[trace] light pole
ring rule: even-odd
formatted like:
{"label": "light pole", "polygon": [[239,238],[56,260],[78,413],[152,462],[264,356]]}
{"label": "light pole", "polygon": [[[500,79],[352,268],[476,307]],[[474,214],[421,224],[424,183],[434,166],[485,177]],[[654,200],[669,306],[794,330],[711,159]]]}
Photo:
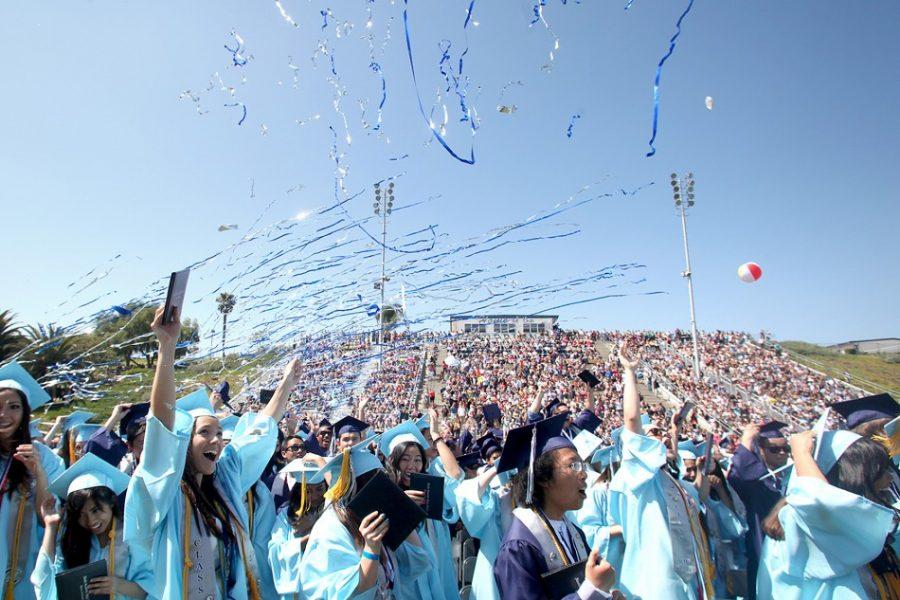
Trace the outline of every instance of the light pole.
{"label": "light pole", "polygon": [[671,173],[671,182],[675,204],[680,211],[683,239],[683,243],[686,265],[686,269],[681,276],[687,279],[689,295],[693,350],[693,373],[695,381],[700,379],[700,362],[693,287],[692,282],[692,273],[690,260],[686,222],[686,208],[694,207],[694,182],[693,173],[689,172],[686,177],[679,179],[676,173]]}
{"label": "light pole", "polygon": [[375,197],[373,205],[375,215],[380,215],[382,219],[381,262],[381,278],[374,286],[380,290],[380,300],[378,316],[379,324],[379,371],[383,368],[384,324],[385,285],[389,278],[385,276],[386,254],[386,232],[388,215],[392,212],[394,197],[394,182],[389,182],[384,193],[384,198],[382,202],[382,192],[381,183],[377,182],[374,187]]}

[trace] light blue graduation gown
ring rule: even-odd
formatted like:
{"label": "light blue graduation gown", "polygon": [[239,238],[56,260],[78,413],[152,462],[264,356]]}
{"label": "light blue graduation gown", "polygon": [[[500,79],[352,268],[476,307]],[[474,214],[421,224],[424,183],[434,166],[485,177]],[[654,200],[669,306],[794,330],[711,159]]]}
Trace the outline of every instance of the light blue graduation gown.
{"label": "light blue graduation gown", "polygon": [[289,505],[278,511],[268,547],[268,562],[272,572],[276,592],[282,600],[302,600],[306,597],[302,593],[300,576],[301,572],[302,546],[300,537],[296,537],[288,517]]}
{"label": "light blue graduation gown", "polygon": [[[618,587],[629,599],[638,600],[696,600],[699,582],[697,576],[687,585],[675,571],[666,504],[661,478],[668,476],[659,470],[666,463],[665,448],[658,440],[623,430],[621,437],[623,461],[610,484],[609,513],[611,521],[621,525],[623,529],[624,552]],[[681,486],[690,492],[693,486]]]}
{"label": "light blue graduation gown", "polygon": [[435,567],[442,592],[440,596],[437,589],[432,591],[435,597],[447,600],[459,600],[459,590],[457,574],[452,554],[451,538],[449,524],[454,524],[460,519],[456,506],[456,489],[465,476],[461,474],[459,479],[454,479],[447,474],[439,457],[430,462],[428,470],[429,474],[444,478],[444,507],[443,520],[439,521],[430,520],[426,521],[429,536],[433,545],[436,562]]}
{"label": "light blue graduation gown", "polygon": [[[124,539],[131,545],[139,547],[150,554],[157,587],[156,595],[162,598],[180,599],[183,594],[182,570],[184,562],[183,543],[185,500],[180,487],[193,426],[193,417],[188,413],[176,408],[174,428],[170,431],[155,416],[148,417],[142,459],[129,484],[125,505]],[[250,531],[243,496],[260,477],[274,450],[277,440],[277,425],[270,417],[248,412],[238,422],[231,443],[225,447],[219,459],[215,473],[215,483],[235,512],[244,531]],[[235,559],[230,567],[236,578],[235,586],[227,592],[230,600],[246,600],[248,596],[245,569],[239,552],[235,552]]]}
{"label": "light blue graduation gown", "polygon": [[505,531],[503,526],[502,509],[502,501],[497,489],[488,486],[479,498],[478,493],[478,480],[475,478],[466,480],[459,484],[456,490],[457,506],[460,518],[471,536],[480,540],[480,546],[476,561],[471,587],[470,598],[477,600],[501,600],[493,572],[493,565],[498,554]]}
{"label": "light blue graduation gown", "polygon": [[617,573],[621,571],[623,547],[621,536],[610,537],[610,527],[616,524],[610,519],[609,510],[609,484],[599,482],[587,489],[586,499],[581,509],[567,512],[568,518],[582,530],[591,549],[597,550],[600,555],[615,568]]}
{"label": "light blue graduation gown", "polygon": [[784,600],[827,600],[867,598],[858,570],[879,555],[893,526],[893,511],[859,496],[833,486],[816,478],[795,476],[791,478],[786,497],[787,504],[779,513],[778,518],[784,530],[784,540],[780,541],[769,538],[764,539],[757,578],[757,597]]}
{"label": "light blue graduation gown", "polygon": [[268,559],[268,548],[276,518],[274,499],[268,487],[261,481],[257,481],[251,490],[254,494],[254,513],[251,538],[256,555],[256,564],[259,577],[259,588],[262,598],[274,598],[276,594],[272,571]]}
{"label": "light blue graduation gown", "polygon": [[[353,537],[340,521],[333,508],[328,506],[314,525],[300,564],[300,578],[306,598],[321,600],[346,600],[351,599],[374,600],[380,584],[385,579],[380,566],[379,583],[360,594],[354,594],[359,582],[359,570],[362,549],[357,547]],[[394,581],[394,595],[399,598],[404,586],[408,589],[419,574],[431,567],[423,547],[417,547],[404,541],[393,555],[395,568]]]}
{"label": "light blue graduation gown", "polygon": [[[122,539],[122,531],[118,530],[115,546],[115,568],[117,576],[137,584],[147,593],[149,599],[153,599],[153,576],[149,559],[141,550],[127,545]],[[67,569],[60,545],[58,543],[53,563],[44,552],[40,551],[31,580],[38,600],[57,600],[55,575]],[[91,547],[89,563],[105,559],[109,565],[109,545],[102,549],[96,536],[91,536]],[[116,593],[115,600],[124,600],[134,597]]]}
{"label": "light blue graduation gown", "polygon": [[[29,558],[25,562],[25,570],[14,589],[14,600],[34,600],[34,588],[29,580],[34,568],[44,534],[43,522],[38,518],[38,507],[34,506],[36,497],[32,492],[32,497],[27,501],[32,504],[30,530],[29,538],[20,540],[20,552]],[[4,495],[0,509],[0,574],[5,574],[10,558],[10,540],[14,532],[20,495],[15,490],[10,496]],[[63,460],[48,447],[38,442],[31,442],[37,450],[48,482],[52,481],[66,469]],[[6,460],[16,460],[11,458],[0,461],[0,473],[5,467]],[[2,593],[3,576],[0,576],[0,593]]]}

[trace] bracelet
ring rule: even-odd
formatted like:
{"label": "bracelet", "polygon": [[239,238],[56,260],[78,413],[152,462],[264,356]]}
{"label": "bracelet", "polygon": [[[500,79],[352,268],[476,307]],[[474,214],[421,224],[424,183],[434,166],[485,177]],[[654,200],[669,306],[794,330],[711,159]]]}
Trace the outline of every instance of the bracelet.
{"label": "bracelet", "polygon": [[362,553],[362,557],[376,562],[380,560],[379,556],[369,551],[364,549]]}

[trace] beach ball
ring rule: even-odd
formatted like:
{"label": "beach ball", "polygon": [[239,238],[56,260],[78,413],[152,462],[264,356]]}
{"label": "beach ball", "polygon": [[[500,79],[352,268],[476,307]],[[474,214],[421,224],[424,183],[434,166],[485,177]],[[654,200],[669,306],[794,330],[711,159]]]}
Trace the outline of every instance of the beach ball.
{"label": "beach ball", "polygon": [[740,280],[746,283],[752,283],[760,279],[762,275],[761,268],[757,263],[749,262],[741,265],[738,269],[738,276]]}

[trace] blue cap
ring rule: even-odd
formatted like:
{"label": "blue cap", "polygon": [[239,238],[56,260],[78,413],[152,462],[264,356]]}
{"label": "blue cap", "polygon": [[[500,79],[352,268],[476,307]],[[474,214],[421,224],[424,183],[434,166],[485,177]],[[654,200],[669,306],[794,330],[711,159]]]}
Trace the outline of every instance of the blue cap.
{"label": "blue cap", "polygon": [[693,441],[687,440],[678,442],[678,454],[681,459],[686,460],[697,460],[698,456],[701,454]]}
{"label": "blue cap", "polygon": [[44,434],[39,430],[39,426],[43,421],[40,419],[31,419],[29,426],[30,434],[32,439],[37,438],[43,437]]}
{"label": "blue cap", "polygon": [[304,458],[300,458],[293,460],[280,470],[278,474],[296,474],[298,479],[301,475],[305,475],[307,481],[311,483],[317,483],[322,481],[321,477],[318,481],[312,481],[313,476],[320,471],[320,466],[317,462]]}
{"label": "blue cap", "polygon": [[884,393],[831,404],[832,408],[846,419],[848,429],[853,429],[860,425],[870,421],[887,418],[892,419],[900,415],[900,407],[890,394]]}
{"label": "blue cap", "polygon": [[309,479],[309,483],[318,483],[324,481],[326,474],[330,474],[332,486],[341,472],[343,460],[343,453],[349,451],[350,455],[350,469],[354,478],[359,477],[364,474],[374,470],[384,468],[378,457],[368,451],[367,444],[360,443],[334,456]]}
{"label": "blue cap", "polygon": [[590,462],[597,464],[604,468],[607,467],[614,462],[620,462],[619,456],[615,446],[606,446],[595,451],[591,457]]}
{"label": "blue cap", "polygon": [[430,422],[430,416],[426,413],[419,417],[415,422],[418,428],[422,431],[426,430],[430,430],[431,427]]}
{"label": "blue cap", "polygon": [[95,455],[91,453],[87,453],[50,483],[49,490],[56,496],[65,499],[70,494],[76,491],[97,487],[107,487],[117,495],[122,494],[127,489],[130,477]]}
{"label": "blue cap", "polygon": [[572,441],[575,446],[578,453],[582,460],[586,460],[593,455],[596,450],[602,446],[602,440],[590,431],[586,430],[582,430]]}
{"label": "blue cap", "polygon": [[837,431],[825,431],[816,441],[816,462],[823,474],[827,474],[850,445],[862,437],[848,430],[839,430]]}
{"label": "blue cap", "polygon": [[582,430],[592,433],[602,424],[602,420],[594,413],[587,410],[583,410],[575,417],[574,422],[575,426]]}
{"label": "blue cap", "polygon": [[81,424],[71,430],[75,436],[75,441],[78,443],[83,443],[88,441],[93,434],[101,428],[101,426],[96,424]]}
{"label": "blue cap", "polygon": [[349,433],[356,433],[361,435],[369,426],[369,424],[352,416],[348,415],[340,419],[333,424],[334,434],[335,438],[340,438],[341,435]]}
{"label": "blue cap", "polygon": [[32,376],[16,361],[12,361],[0,368],[0,389],[13,389],[22,393],[25,397],[32,411],[33,411],[50,401],[50,396]]}
{"label": "blue cap", "polygon": [[189,413],[192,417],[196,418],[202,416],[215,416],[212,405],[205,388],[201,387],[195,391],[181,398],[176,401],[176,407]]}
{"label": "blue cap", "polygon": [[406,421],[382,433],[379,445],[382,454],[387,457],[396,446],[404,442],[416,442],[425,449],[429,449],[429,445],[418,427],[411,421]]}
{"label": "blue cap", "polygon": [[92,412],[80,410],[76,410],[66,417],[63,427],[63,431],[66,432],[74,430],[84,424],[96,415]]}

